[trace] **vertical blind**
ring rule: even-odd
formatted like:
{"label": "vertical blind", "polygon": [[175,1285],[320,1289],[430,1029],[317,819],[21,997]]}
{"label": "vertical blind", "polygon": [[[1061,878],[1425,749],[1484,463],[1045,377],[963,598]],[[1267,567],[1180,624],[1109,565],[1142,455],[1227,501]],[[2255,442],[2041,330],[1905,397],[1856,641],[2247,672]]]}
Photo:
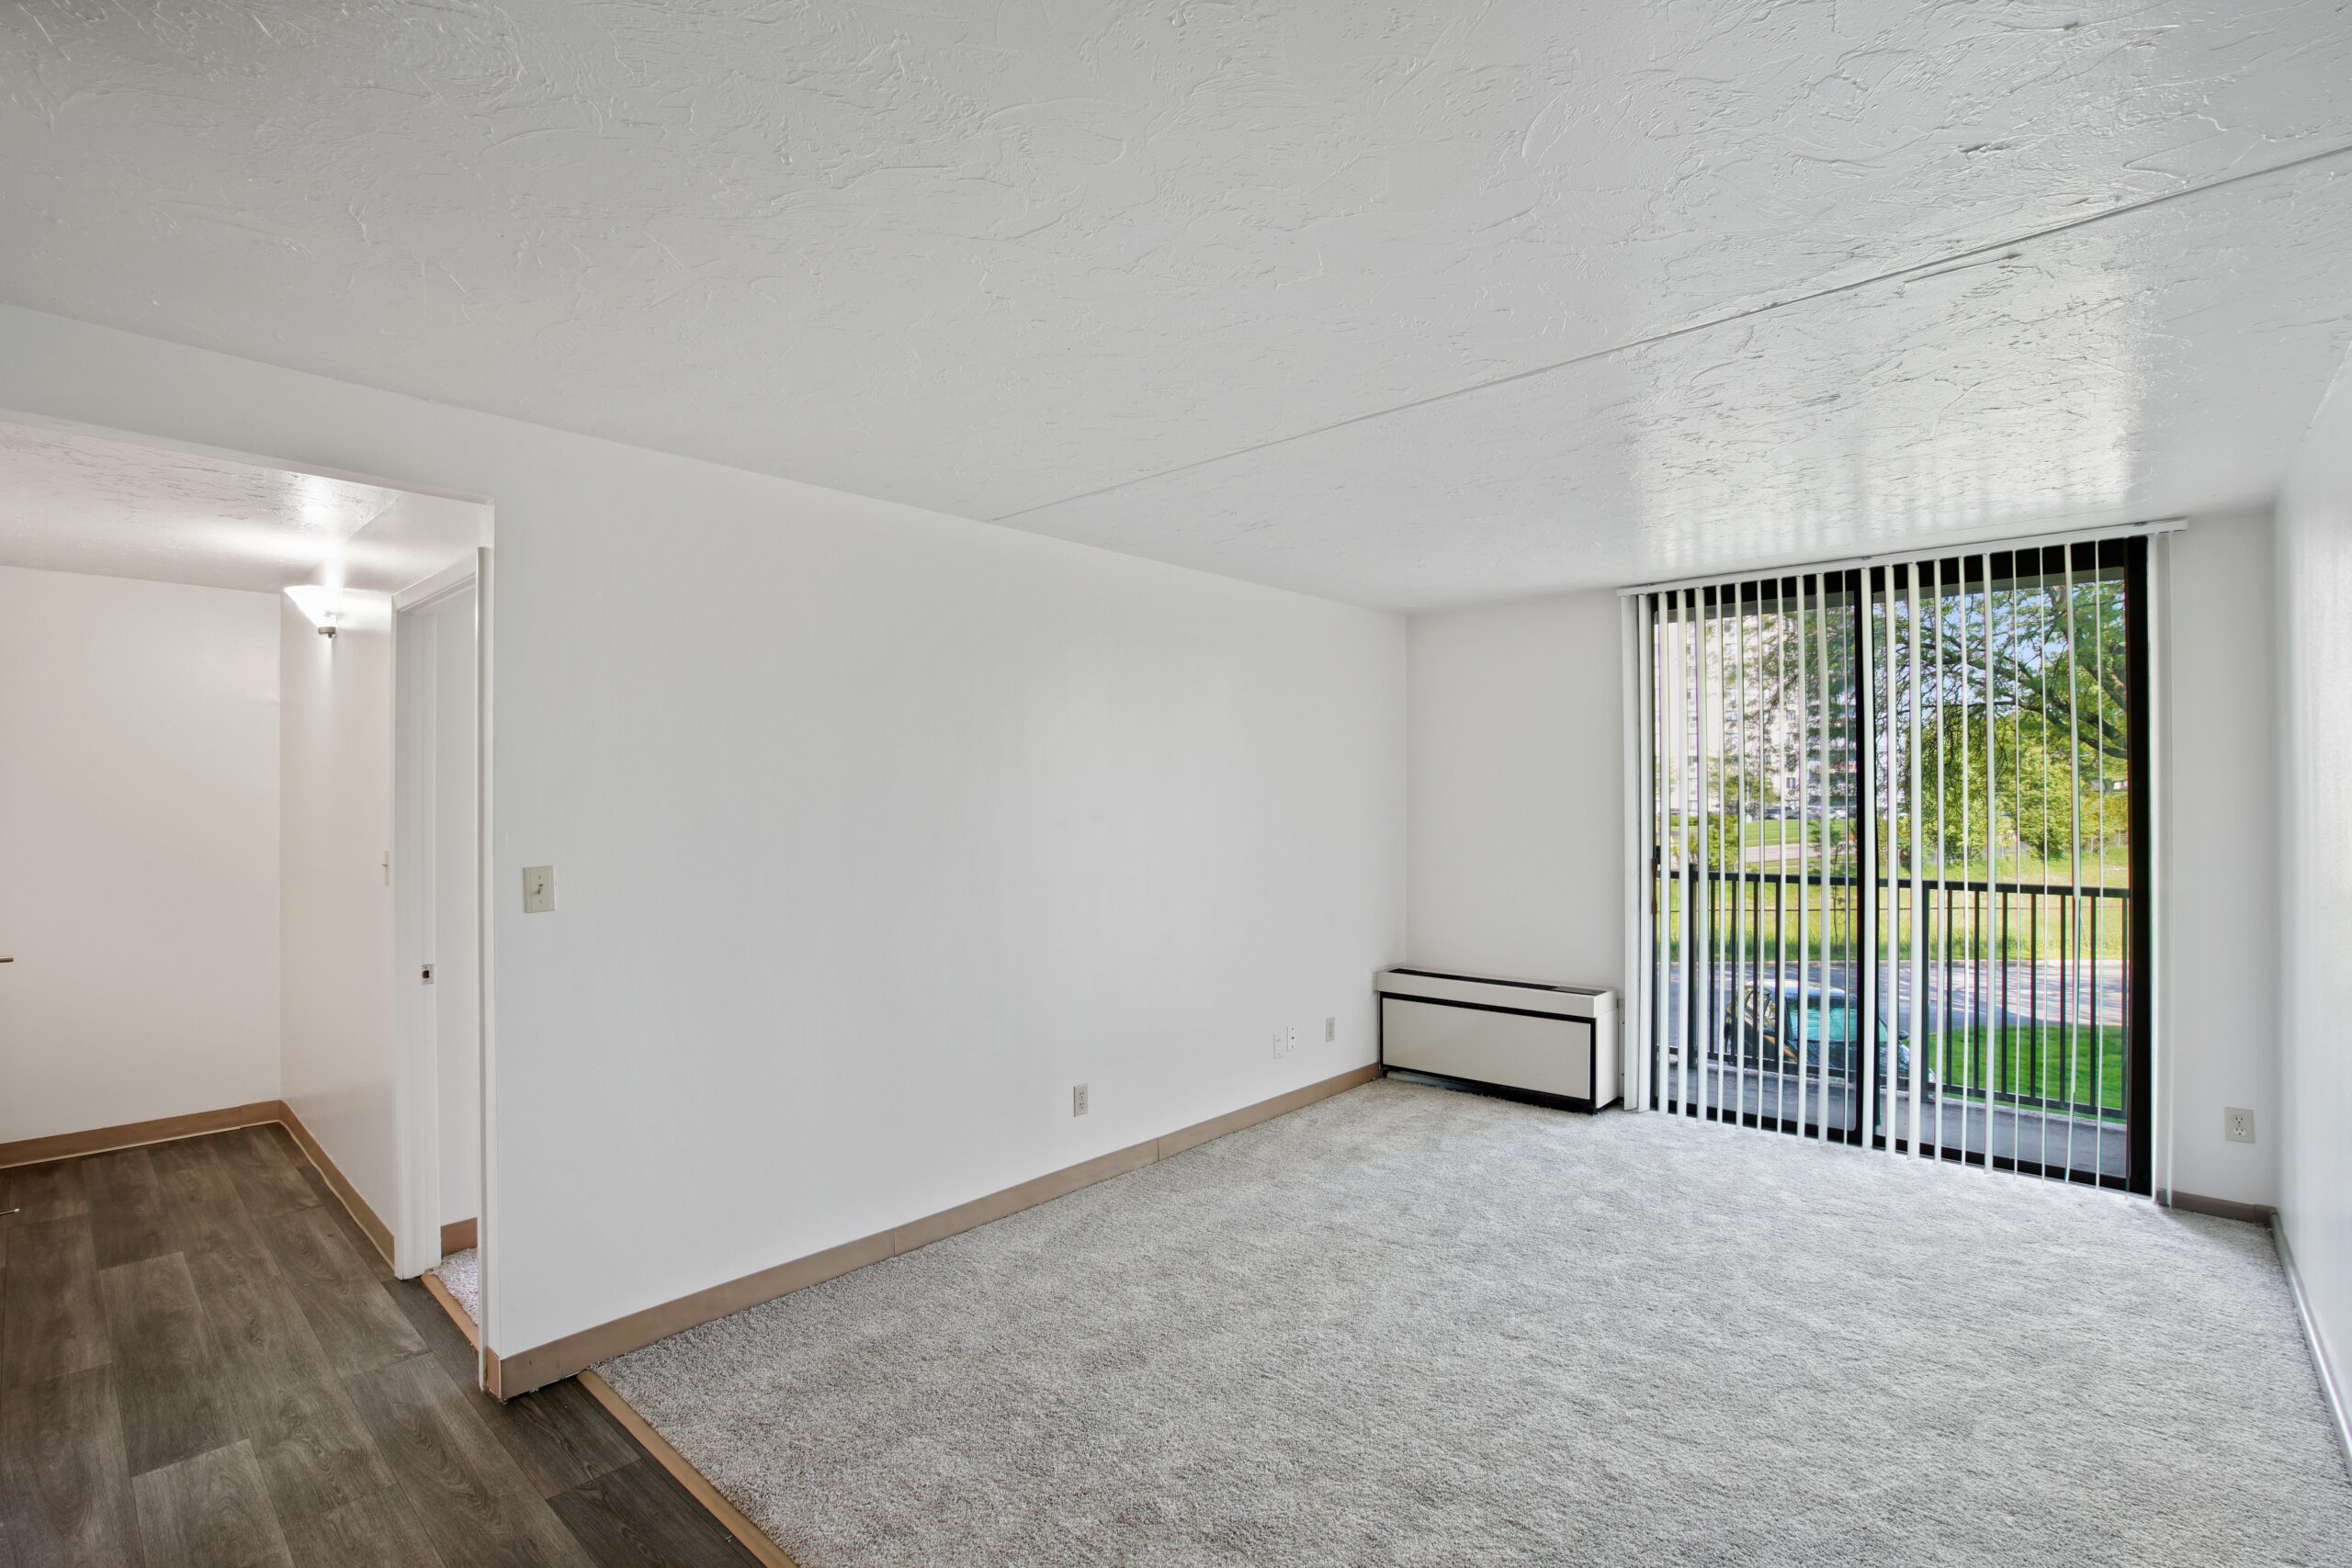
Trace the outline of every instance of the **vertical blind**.
{"label": "vertical blind", "polygon": [[1637,601],[1638,684],[1649,873],[1641,918],[1646,949],[1647,1102],[1655,1109],[1807,1136],[2147,1192],[2149,1074],[2146,538],[2125,537],[1813,571],[1649,592]]}

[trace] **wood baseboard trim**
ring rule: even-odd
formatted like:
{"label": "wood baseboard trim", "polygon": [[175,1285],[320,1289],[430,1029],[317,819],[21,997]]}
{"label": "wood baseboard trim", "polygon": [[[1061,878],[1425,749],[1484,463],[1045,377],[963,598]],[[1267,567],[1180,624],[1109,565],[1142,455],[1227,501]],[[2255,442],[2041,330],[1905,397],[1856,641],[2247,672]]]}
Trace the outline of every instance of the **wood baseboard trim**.
{"label": "wood baseboard trim", "polygon": [[456,1325],[463,1332],[469,1342],[479,1348],[480,1343],[478,1328],[469,1314],[436,1275],[429,1270],[421,1277],[421,1282]]}
{"label": "wood baseboard trim", "polygon": [[380,1219],[335,1165],[288,1103],[281,1100],[276,1103],[276,1119],[285,1127],[363,1231],[375,1245],[389,1267],[393,1258],[393,1238],[388,1225]]}
{"label": "wood baseboard trim", "polygon": [[447,1257],[454,1253],[475,1247],[478,1244],[478,1219],[470,1218],[444,1224],[441,1228],[441,1256]]}
{"label": "wood baseboard trim", "polygon": [[1379,1064],[1370,1064],[1276,1097],[1037,1178],[932,1215],[662,1303],[495,1360],[492,1391],[503,1399],[551,1382],[672,1335],[994,1221],[1358,1087],[1382,1075]]}
{"label": "wood baseboard trim", "polygon": [[2160,1195],[2159,1201],[2166,1207],[2266,1226],[2271,1224],[2275,1212],[2271,1206],[2250,1203],[2171,1190]]}
{"label": "wood baseboard trim", "polygon": [[[331,1160],[288,1102],[278,1100],[0,1145],[0,1169],[149,1145],[273,1122],[284,1127],[389,1263],[392,1255],[392,1234]],[[474,1221],[460,1222],[470,1233]]]}
{"label": "wood baseboard trim", "polygon": [[688,1462],[592,1369],[577,1373],[579,1382],[607,1412],[741,1544],[768,1568],[797,1568],[797,1564]]}
{"label": "wood baseboard trim", "polygon": [[274,1100],[0,1144],[0,1169],[153,1145],[279,1121],[282,1102]]}

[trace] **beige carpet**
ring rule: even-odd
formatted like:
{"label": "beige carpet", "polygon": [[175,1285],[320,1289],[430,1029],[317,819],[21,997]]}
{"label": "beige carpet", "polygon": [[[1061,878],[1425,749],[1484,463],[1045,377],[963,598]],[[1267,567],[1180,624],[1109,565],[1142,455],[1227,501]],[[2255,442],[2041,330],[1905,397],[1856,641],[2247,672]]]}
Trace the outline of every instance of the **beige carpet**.
{"label": "beige carpet", "polygon": [[478,1325],[481,1321],[479,1250],[469,1247],[446,1256],[431,1270],[449,1291],[472,1321]]}
{"label": "beige carpet", "polygon": [[2101,1192],[1956,1170],[1652,1115],[1583,1117],[1385,1080],[987,1227],[712,1324],[606,1364],[605,1375],[684,1455],[804,1564],[2352,1564],[2352,1497],[2267,1232]]}

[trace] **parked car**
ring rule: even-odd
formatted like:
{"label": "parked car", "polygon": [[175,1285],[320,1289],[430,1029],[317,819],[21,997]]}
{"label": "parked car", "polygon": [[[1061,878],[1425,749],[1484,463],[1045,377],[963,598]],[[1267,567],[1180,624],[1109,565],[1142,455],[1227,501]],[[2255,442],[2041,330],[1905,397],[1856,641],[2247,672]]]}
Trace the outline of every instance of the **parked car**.
{"label": "parked car", "polygon": [[[1852,1041],[1860,1032],[1860,1008],[1839,987],[1766,981],[1748,987],[1727,1034],[1736,1031],[1741,1065],[1769,1071],[1799,1071],[1799,1041],[1803,1042],[1803,1066],[1807,1069],[1821,1071],[1826,1043],[1828,1077],[1849,1081],[1860,1077]],[[1881,1076],[1886,1072],[1888,1021],[1883,1014],[1877,1021],[1876,1068]],[[1900,1044],[1897,1059],[1904,1075],[1910,1071],[1911,1055],[1907,1040]]]}

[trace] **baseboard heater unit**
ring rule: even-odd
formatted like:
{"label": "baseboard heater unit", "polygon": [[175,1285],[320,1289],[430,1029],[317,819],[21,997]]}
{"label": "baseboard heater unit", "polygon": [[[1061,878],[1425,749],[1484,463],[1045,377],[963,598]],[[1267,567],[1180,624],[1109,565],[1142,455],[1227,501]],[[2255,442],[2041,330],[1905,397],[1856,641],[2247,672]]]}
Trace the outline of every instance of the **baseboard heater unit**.
{"label": "baseboard heater unit", "polygon": [[1385,1067],[1426,1075],[1566,1109],[1594,1112],[1620,1099],[1616,997],[1606,989],[1397,967],[1379,971],[1381,1059]]}

